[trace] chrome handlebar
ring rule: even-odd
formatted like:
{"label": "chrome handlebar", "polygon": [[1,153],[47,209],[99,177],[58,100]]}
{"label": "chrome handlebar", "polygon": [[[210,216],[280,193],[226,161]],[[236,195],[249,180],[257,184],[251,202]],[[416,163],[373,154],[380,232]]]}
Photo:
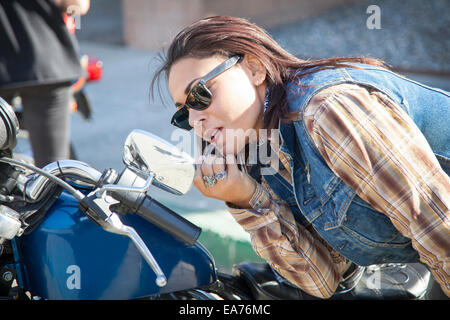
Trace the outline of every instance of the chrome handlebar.
{"label": "chrome handlebar", "polygon": [[[59,161],[53,162],[44,167],[43,170],[54,176],[59,177],[63,176],[68,180],[80,186],[89,187],[94,187],[100,179],[102,174],[98,171],[87,164],[83,162],[75,160],[61,160]],[[37,174],[35,174],[28,179],[19,181],[18,186],[19,190],[23,191],[28,199],[32,201],[36,201],[46,191],[46,187],[50,181],[47,177]]]}

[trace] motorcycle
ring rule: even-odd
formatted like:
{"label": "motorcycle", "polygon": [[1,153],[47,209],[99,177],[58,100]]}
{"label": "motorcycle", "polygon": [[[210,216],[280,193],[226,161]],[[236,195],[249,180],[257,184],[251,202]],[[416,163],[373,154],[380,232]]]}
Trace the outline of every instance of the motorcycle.
{"label": "motorcycle", "polygon": [[[5,299],[55,299],[60,300],[121,299],[205,300],[314,299],[276,274],[268,264],[246,262],[236,265],[231,275],[218,272],[213,257],[198,240],[201,228],[149,196],[147,192],[153,186],[177,195],[184,195],[191,188],[195,172],[195,165],[191,157],[157,136],[141,130],[133,130],[125,140],[123,151],[124,168],[121,172],[108,168],[102,172],[79,160],[65,160],[54,162],[41,169],[12,157],[18,131],[18,122],[13,110],[6,102],[0,99],[0,211],[0,296]],[[424,299],[430,283],[430,273],[423,264],[392,264],[366,267],[350,265],[333,299],[391,298],[396,299]]]}

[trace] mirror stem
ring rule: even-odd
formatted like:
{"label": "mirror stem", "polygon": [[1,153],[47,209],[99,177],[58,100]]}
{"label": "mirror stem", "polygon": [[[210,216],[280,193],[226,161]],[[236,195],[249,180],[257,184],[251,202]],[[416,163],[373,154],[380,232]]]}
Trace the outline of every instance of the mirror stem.
{"label": "mirror stem", "polygon": [[154,173],[151,173],[148,177],[143,187],[120,186],[118,185],[112,184],[108,184],[103,186],[99,189],[96,191],[96,195],[98,198],[102,198],[108,190],[109,191],[115,191],[130,192],[145,193],[149,190],[152,184],[154,177]]}

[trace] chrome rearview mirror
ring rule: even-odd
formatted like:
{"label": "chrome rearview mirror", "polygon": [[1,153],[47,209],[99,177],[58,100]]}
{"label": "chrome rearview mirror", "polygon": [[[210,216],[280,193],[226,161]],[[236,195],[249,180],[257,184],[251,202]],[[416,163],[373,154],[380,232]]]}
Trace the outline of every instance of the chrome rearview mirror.
{"label": "chrome rearview mirror", "polygon": [[126,139],[124,147],[123,160],[126,166],[140,176],[145,179],[150,175],[154,176],[152,184],[166,191],[179,195],[187,193],[192,185],[195,173],[195,167],[193,158],[173,145],[157,136],[142,130],[136,129],[131,132]]}

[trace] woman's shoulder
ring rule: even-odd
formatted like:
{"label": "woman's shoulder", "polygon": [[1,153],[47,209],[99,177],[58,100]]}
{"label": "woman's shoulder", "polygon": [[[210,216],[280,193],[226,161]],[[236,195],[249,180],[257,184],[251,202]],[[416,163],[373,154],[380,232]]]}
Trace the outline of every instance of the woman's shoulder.
{"label": "woman's shoulder", "polygon": [[359,101],[360,103],[364,103],[364,97],[366,97],[370,94],[369,89],[361,85],[350,83],[341,83],[326,87],[319,91],[311,98],[307,104],[304,109],[304,117],[309,117],[314,116],[323,111],[327,109],[333,109],[333,107],[338,101],[342,101],[342,98],[350,99],[352,101]]}
{"label": "woman's shoulder", "polygon": [[309,87],[305,87],[301,85],[293,86],[294,85],[287,86],[287,96],[290,111],[303,111],[303,113],[313,114],[316,113],[319,108],[331,103],[336,96],[345,96],[352,98],[367,92],[367,88],[361,85],[350,83],[340,83],[330,84],[317,88],[311,91]]}

